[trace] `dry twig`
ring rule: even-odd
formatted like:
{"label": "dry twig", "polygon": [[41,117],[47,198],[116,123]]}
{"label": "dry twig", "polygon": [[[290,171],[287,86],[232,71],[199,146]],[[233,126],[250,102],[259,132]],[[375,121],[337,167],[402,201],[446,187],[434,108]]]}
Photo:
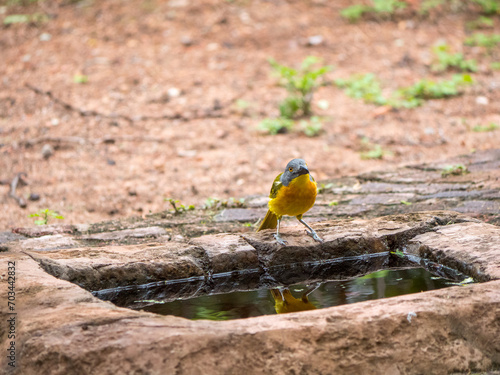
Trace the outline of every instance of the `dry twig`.
{"label": "dry twig", "polygon": [[27,176],[26,173],[22,172],[16,175],[13,179],[10,185],[10,189],[9,196],[16,200],[18,204],[21,208],[25,208],[27,205],[26,200],[16,195],[16,189],[18,185],[27,185],[26,181],[22,178]]}
{"label": "dry twig", "polygon": [[120,119],[132,123],[139,121],[157,121],[172,120],[189,121],[201,118],[218,118],[222,117],[221,110],[226,106],[228,106],[235,102],[237,98],[230,99],[224,106],[217,101],[213,106],[207,109],[198,111],[195,115],[190,116],[186,116],[181,113],[167,114],[159,116],[151,116],[141,115],[133,117],[117,114],[109,114],[103,113],[93,110],[85,110],[77,107],[58,98],[50,91],[43,90],[30,84],[26,84],[25,86],[36,94],[48,97],[50,99],[57,104],[61,105],[65,109],[76,113],[83,117],[98,117],[115,120]]}

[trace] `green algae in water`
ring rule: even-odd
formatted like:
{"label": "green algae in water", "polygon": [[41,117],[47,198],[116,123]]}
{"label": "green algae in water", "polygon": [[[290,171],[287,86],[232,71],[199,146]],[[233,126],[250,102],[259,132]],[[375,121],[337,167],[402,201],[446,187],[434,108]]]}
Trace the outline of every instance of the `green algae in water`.
{"label": "green algae in water", "polygon": [[[317,308],[321,308],[421,292],[444,288],[457,284],[453,281],[440,277],[435,276],[423,268],[414,268],[399,270],[382,270],[360,277],[348,280],[338,280],[325,282],[308,295],[308,300]],[[190,319],[226,320],[276,314],[275,302],[269,289],[259,289],[259,290],[200,296],[189,299],[169,302],[148,300],[136,301],[150,304],[142,307],[142,310],[164,315],[173,315]],[[295,298],[299,299],[311,286],[303,284],[296,284],[289,287],[290,291]]]}

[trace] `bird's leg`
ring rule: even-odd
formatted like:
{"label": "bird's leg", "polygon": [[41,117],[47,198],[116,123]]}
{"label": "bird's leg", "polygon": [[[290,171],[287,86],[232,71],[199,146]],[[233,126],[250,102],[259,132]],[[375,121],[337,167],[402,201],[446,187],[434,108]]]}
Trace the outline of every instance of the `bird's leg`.
{"label": "bird's leg", "polygon": [[322,283],[320,282],[316,282],[309,286],[309,287],[303,294],[303,295],[308,296],[322,285]]}
{"label": "bird's leg", "polygon": [[298,216],[297,219],[310,230],[308,231],[306,230],[307,235],[311,236],[316,241],[321,243],[325,241],[324,240],[320,238],[317,234],[306,222],[302,220],[302,218]]}
{"label": "bird's leg", "polygon": [[287,242],[281,238],[280,234],[279,233],[281,218],[282,217],[278,217],[277,222],[277,230],[275,235],[274,233],[274,237],[278,243],[282,245],[286,245]]}
{"label": "bird's leg", "polygon": [[308,303],[308,296],[322,285],[322,283],[320,282],[314,282],[302,295],[301,300],[306,303]]}

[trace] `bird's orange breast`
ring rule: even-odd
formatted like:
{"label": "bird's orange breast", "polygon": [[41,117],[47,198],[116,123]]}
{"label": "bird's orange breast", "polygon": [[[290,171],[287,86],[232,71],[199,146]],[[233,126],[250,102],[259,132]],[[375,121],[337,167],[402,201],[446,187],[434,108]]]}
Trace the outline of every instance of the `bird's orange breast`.
{"label": "bird's orange breast", "polygon": [[303,214],[309,210],[314,205],[317,193],[317,186],[315,182],[311,180],[309,174],[305,174],[296,178],[290,182],[289,186],[282,186],[275,197],[269,201],[269,209],[278,216],[288,215],[289,216],[295,216]]}

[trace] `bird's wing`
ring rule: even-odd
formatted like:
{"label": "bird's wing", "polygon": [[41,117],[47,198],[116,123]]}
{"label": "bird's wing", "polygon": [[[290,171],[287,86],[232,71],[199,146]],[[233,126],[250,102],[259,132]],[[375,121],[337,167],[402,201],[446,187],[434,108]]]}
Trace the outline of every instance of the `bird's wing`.
{"label": "bird's wing", "polygon": [[274,198],[276,197],[279,190],[283,185],[280,180],[280,178],[283,173],[280,173],[275,179],[271,188],[270,194],[269,196],[270,198]]}

